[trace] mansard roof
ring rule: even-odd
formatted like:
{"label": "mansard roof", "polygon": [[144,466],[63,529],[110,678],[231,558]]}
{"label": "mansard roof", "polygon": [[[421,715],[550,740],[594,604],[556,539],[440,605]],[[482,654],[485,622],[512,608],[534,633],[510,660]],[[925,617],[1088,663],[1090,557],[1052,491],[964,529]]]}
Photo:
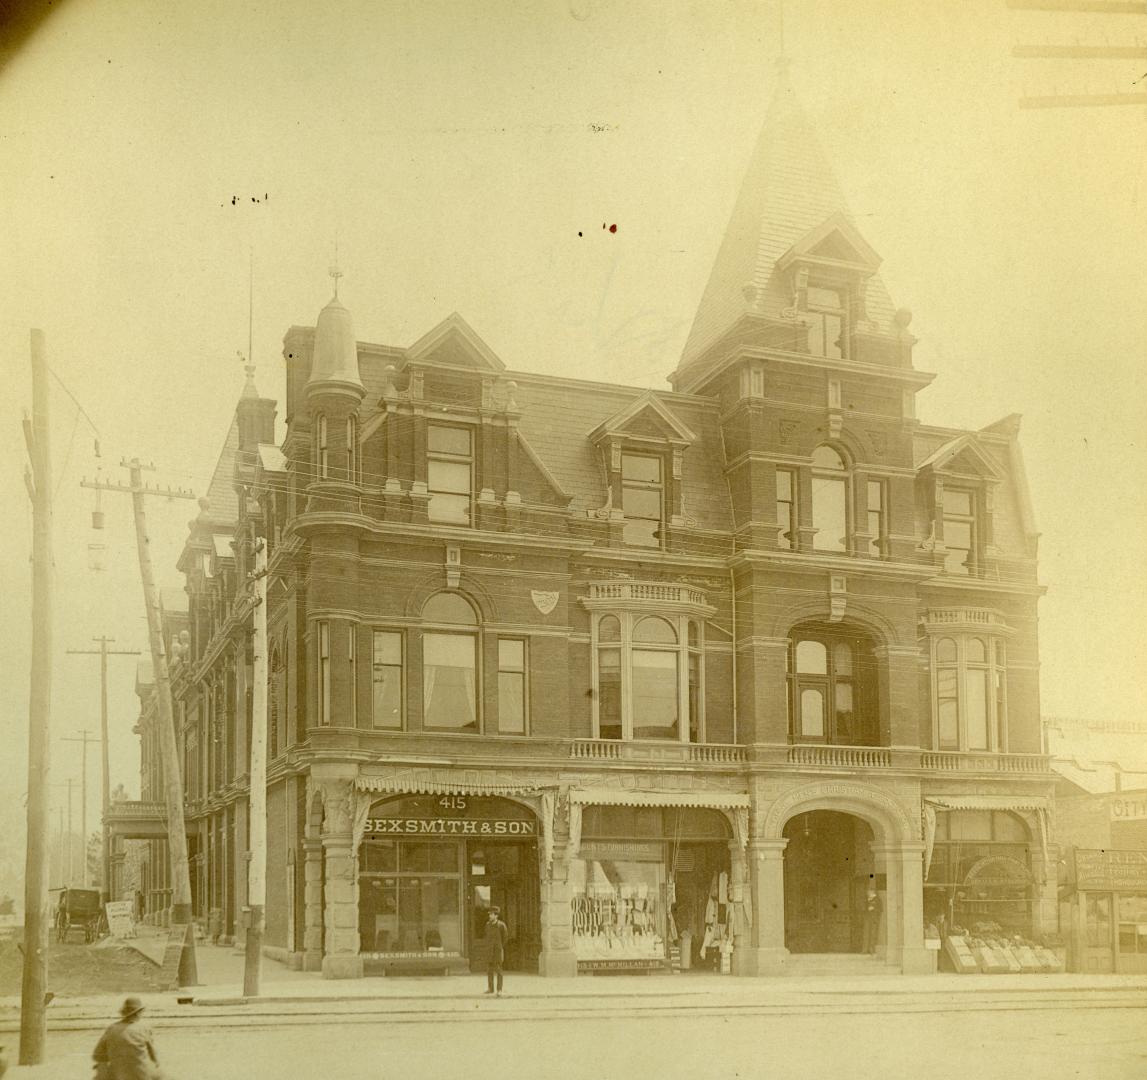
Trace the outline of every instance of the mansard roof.
{"label": "mansard roof", "polygon": [[[836,178],[787,77],[782,75],[771,102],[674,377],[676,388],[690,390],[708,374],[707,351],[745,315],[778,319],[793,300],[781,263],[802,243],[828,260],[845,254],[844,262],[855,262],[874,272],[880,259],[858,232]],[[884,331],[891,330],[895,305],[875,272],[867,280],[866,305],[868,320]]]}

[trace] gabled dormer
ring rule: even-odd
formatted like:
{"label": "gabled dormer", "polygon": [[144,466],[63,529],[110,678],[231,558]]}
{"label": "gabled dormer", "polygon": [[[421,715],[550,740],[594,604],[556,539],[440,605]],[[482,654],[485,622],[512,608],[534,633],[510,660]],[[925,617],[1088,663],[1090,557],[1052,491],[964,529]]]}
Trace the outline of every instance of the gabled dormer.
{"label": "gabled dormer", "polygon": [[696,435],[650,390],[604,421],[589,433],[588,438],[600,453],[609,488],[608,501],[612,517],[624,521],[621,538],[625,544],[640,547],[662,548],[666,546],[670,528],[685,526],[682,501],[683,458],[686,450],[696,442]]}
{"label": "gabled dormer", "polygon": [[842,213],[837,212],[802,236],[776,263],[776,272],[783,277],[793,299],[789,314],[808,328],[807,349],[811,354],[832,359],[854,359],[860,352],[855,341],[857,333],[870,329],[866,301],[868,282],[880,265],[881,258]]}
{"label": "gabled dormer", "polygon": [[484,407],[488,409],[494,404],[495,387],[506,369],[502,361],[461,315],[455,311],[407,349],[395,371],[395,391],[401,383],[410,398],[477,409]]}
{"label": "gabled dormer", "polygon": [[916,467],[922,498],[930,523],[926,545],[934,550],[937,568],[945,574],[957,577],[983,577],[995,553],[994,546],[993,514],[996,488],[1005,478],[1004,471],[973,433],[964,433],[941,445]]}

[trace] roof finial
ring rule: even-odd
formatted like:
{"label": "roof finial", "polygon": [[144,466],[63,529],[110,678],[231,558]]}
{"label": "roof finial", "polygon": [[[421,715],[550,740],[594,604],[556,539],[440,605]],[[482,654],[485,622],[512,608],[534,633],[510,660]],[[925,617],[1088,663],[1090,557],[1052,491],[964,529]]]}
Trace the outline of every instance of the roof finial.
{"label": "roof finial", "polygon": [[339,280],[343,275],[339,268],[338,247],[338,237],[336,231],[334,258],[333,264],[329,270],[329,275],[332,279],[334,283],[334,299],[338,299],[338,294]]}

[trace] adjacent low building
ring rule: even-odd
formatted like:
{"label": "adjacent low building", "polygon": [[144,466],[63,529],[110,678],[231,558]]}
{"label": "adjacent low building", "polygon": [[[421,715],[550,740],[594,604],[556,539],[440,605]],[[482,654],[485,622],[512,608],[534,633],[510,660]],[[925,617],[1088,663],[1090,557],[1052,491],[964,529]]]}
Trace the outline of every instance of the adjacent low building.
{"label": "adjacent low building", "polygon": [[880,257],[857,226],[790,86],[778,87],[670,389],[663,392],[509,369],[464,318],[452,314],[408,347],[359,341],[337,294],[310,325],[286,332],[285,438],[275,441],[275,406],[248,382],[180,563],[191,605],[174,677],[197,917],[221,940],[242,934],[253,650],[250,579],[255,539],[269,543],[267,945],[276,956],[336,978],[393,970],[464,970],[480,962],[477,932],[493,904],[509,925],[508,964],[554,976],[688,964],[757,975],[838,965],[913,973],[932,969],[924,929],[987,922],[1033,937],[1058,928],[1052,775],[1040,744],[1036,540],[1014,415],[974,432],[922,424],[915,403],[933,377],[914,368],[910,313],[895,306],[879,276]]}

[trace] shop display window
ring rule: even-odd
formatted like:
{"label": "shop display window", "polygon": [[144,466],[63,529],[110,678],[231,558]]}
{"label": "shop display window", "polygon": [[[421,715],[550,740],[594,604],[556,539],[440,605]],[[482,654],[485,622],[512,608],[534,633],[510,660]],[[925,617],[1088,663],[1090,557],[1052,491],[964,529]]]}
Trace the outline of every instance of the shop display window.
{"label": "shop display window", "polygon": [[665,870],[659,851],[656,862],[598,858],[586,858],[572,862],[570,877],[572,891],[571,908],[574,951],[579,960],[661,960],[666,956],[664,902]]}
{"label": "shop display window", "polygon": [[360,848],[360,880],[359,901],[361,948],[365,952],[394,953],[462,953],[460,845],[429,842],[368,840]]}
{"label": "shop display window", "polygon": [[1147,956],[1147,894],[1124,894],[1117,897],[1119,924],[1119,950],[1121,954],[1136,953]]}

